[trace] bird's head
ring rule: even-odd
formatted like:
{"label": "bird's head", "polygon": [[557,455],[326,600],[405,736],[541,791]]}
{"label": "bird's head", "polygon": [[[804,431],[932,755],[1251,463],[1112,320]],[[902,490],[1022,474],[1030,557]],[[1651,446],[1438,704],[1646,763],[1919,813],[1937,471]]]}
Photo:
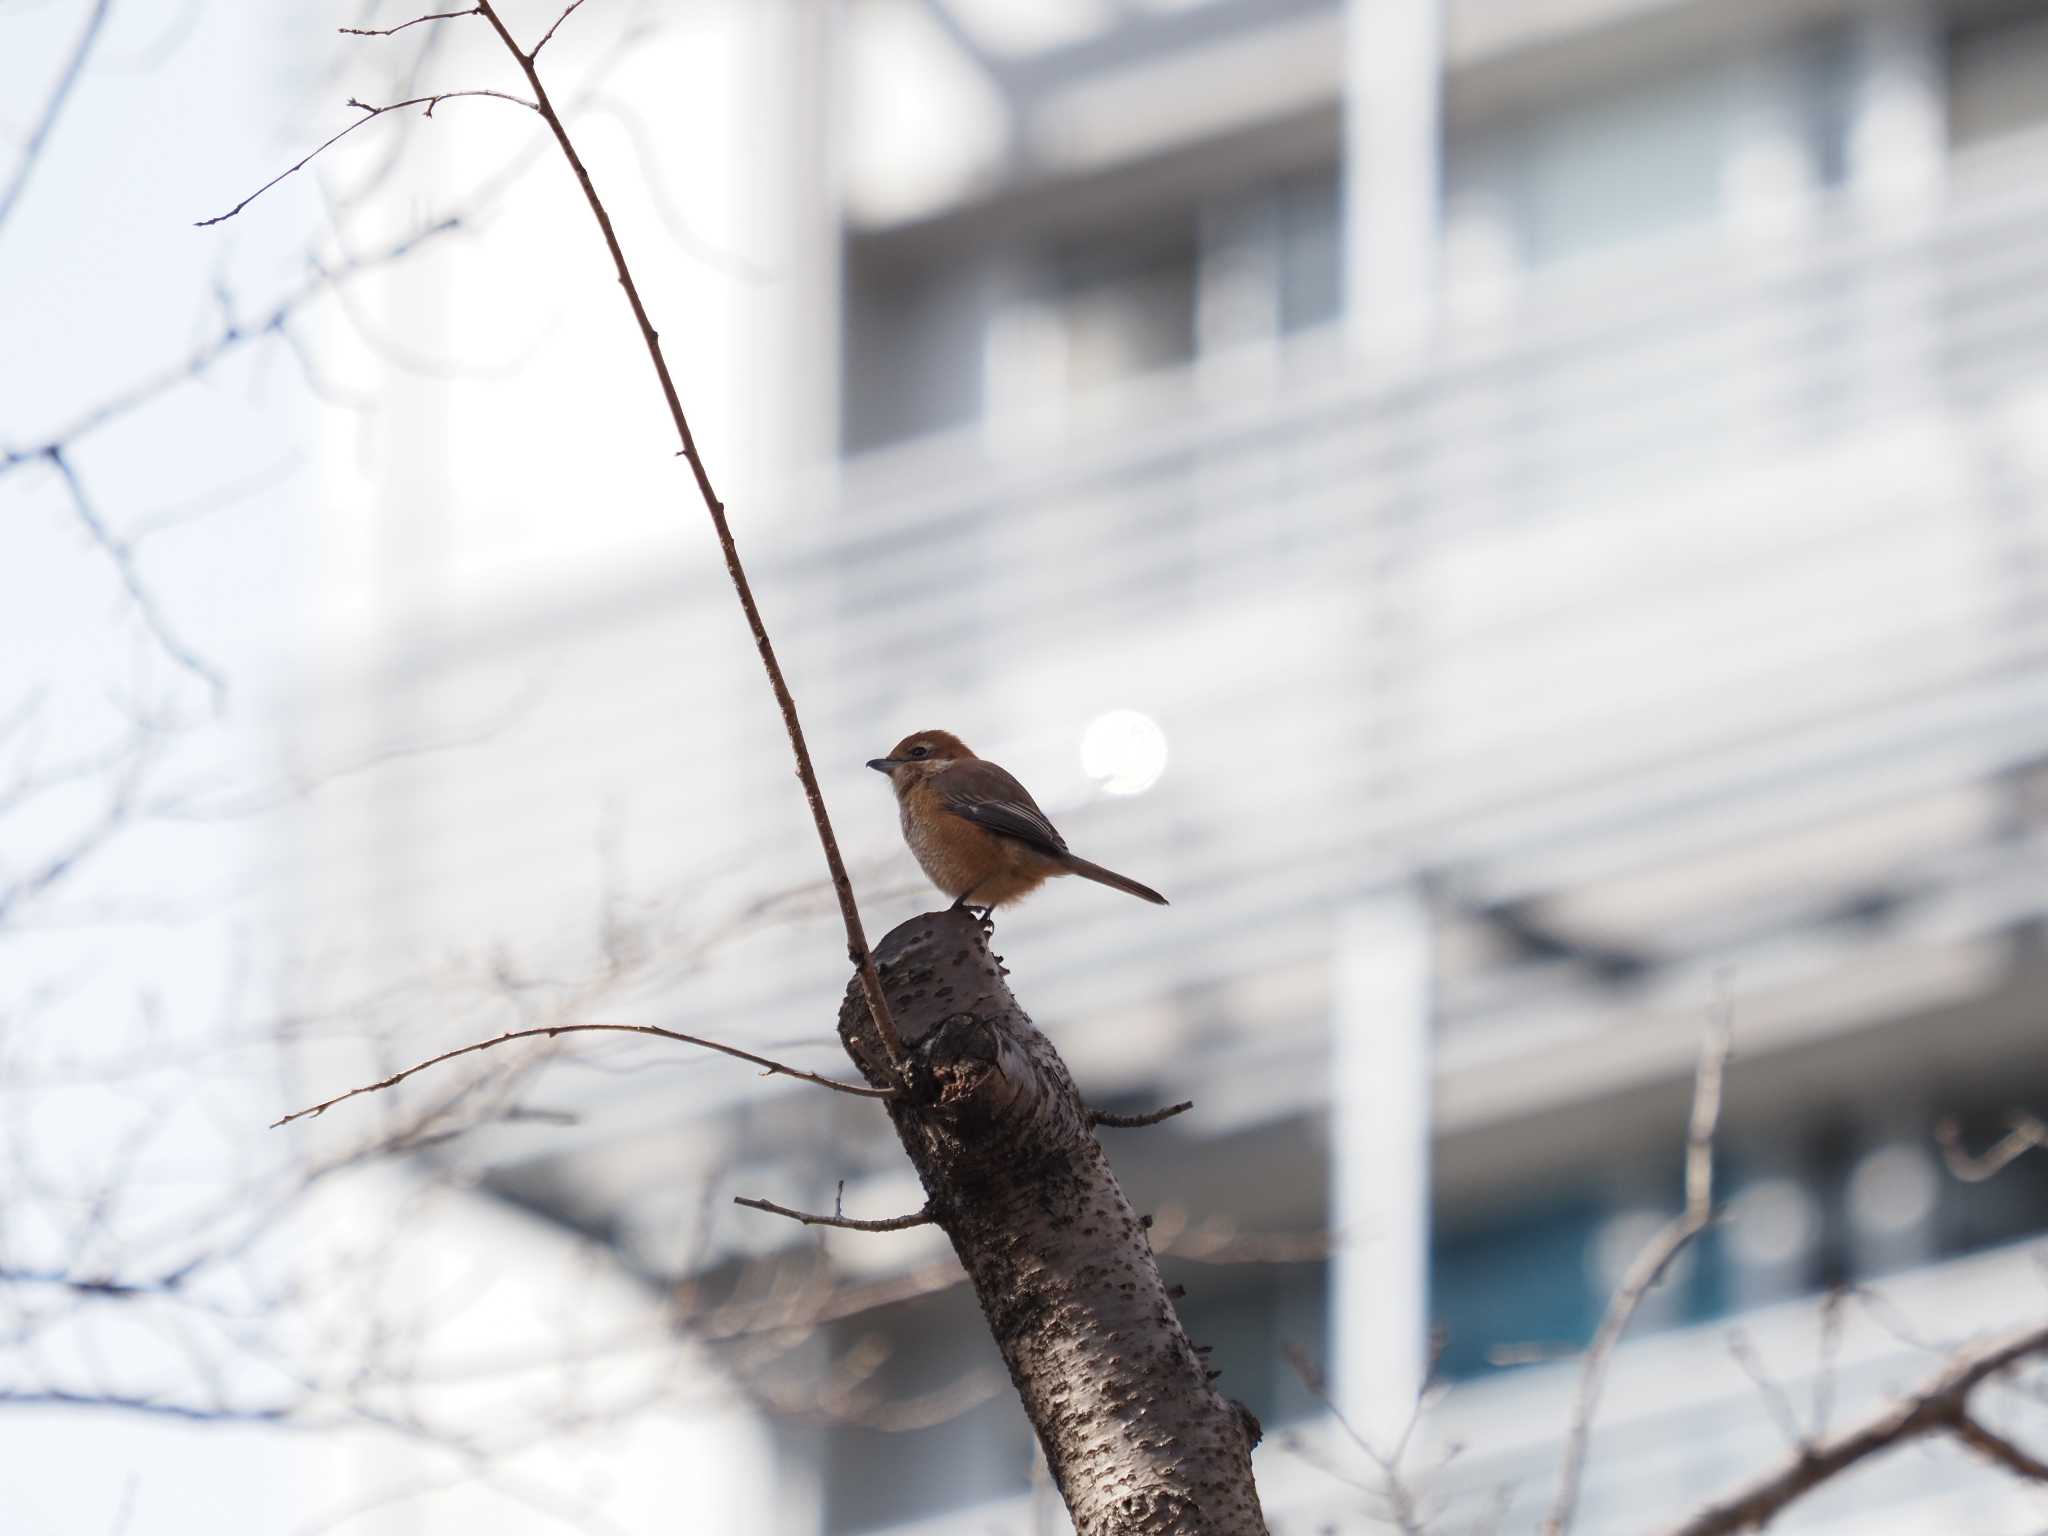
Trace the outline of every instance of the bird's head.
{"label": "bird's head", "polygon": [[867,766],[888,776],[892,784],[899,792],[951,763],[973,759],[974,755],[957,737],[945,731],[930,730],[914,733],[900,741],[886,757],[869,760]]}

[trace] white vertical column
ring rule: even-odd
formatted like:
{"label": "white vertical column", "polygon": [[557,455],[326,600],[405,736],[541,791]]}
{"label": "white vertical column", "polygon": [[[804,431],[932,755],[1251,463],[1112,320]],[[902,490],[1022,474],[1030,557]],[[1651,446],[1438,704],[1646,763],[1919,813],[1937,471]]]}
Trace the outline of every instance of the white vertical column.
{"label": "white vertical column", "polygon": [[1911,249],[1938,211],[1946,169],[1946,83],[1937,16],[1928,0],[1887,0],[1858,16],[1853,61],[1847,171],[1852,197],[1875,235],[1903,247],[1901,264],[1881,283],[1866,279],[1856,292],[1857,393],[1864,408],[1877,414],[1916,413],[1929,409],[1938,331],[1938,274],[1931,251],[1924,245]]}
{"label": "white vertical column", "polygon": [[1331,1389],[1335,1404],[1377,1447],[1390,1448],[1410,1419],[1425,1371],[1428,1327],[1429,1156],[1431,1100],[1432,945],[1430,915],[1419,890],[1403,883],[1368,894],[1338,914],[1333,982],[1332,1191],[1330,1225],[1338,1240],[1332,1270]]}
{"label": "white vertical column", "polygon": [[841,329],[839,307],[841,210],[835,159],[835,57],[839,7],[810,0],[746,0],[733,8],[756,85],[746,107],[755,150],[748,158],[750,189],[743,203],[751,226],[748,249],[763,253],[768,273],[739,292],[757,308],[764,365],[752,374],[767,481],[785,495],[795,492],[834,458],[838,436]]}
{"label": "white vertical column", "polygon": [[1346,11],[1346,72],[1343,149],[1345,315],[1353,346],[1368,353],[1398,355],[1418,349],[1432,335],[1441,178],[1442,0],[1348,0]]}
{"label": "white vertical column", "polygon": [[1938,18],[1929,0],[1887,0],[1862,12],[1857,19],[1847,172],[1856,200],[1872,213],[1888,218],[1913,218],[1933,206],[1944,178],[1946,151],[1946,90]]}

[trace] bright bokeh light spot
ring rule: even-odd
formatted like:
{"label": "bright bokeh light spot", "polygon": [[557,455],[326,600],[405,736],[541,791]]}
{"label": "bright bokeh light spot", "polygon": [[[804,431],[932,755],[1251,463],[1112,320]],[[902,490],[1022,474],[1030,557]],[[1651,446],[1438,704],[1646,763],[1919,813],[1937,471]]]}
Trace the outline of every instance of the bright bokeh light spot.
{"label": "bright bokeh light spot", "polygon": [[1108,794],[1129,796],[1144,793],[1156,783],[1165,770],[1169,756],[1167,738],[1158,724],[1144,713],[1119,708],[1099,715],[1083,731],[1079,747],[1082,770]]}
{"label": "bright bokeh light spot", "polygon": [[1930,1159],[1915,1146],[1897,1144],[1879,1148],[1859,1162],[1849,1182],[1848,1205],[1852,1221],[1864,1231],[1879,1235],[1892,1235],[1911,1231],[1930,1220],[1939,1194],[1939,1183]]}

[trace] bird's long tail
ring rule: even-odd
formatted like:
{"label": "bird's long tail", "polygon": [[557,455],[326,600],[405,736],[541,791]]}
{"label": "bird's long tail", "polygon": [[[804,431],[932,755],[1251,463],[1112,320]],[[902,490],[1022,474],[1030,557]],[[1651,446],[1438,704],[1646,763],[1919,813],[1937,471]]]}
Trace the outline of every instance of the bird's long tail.
{"label": "bird's long tail", "polygon": [[1136,881],[1069,853],[1065,861],[1066,867],[1070,872],[1156,904],[1164,905],[1169,904],[1163,895]]}

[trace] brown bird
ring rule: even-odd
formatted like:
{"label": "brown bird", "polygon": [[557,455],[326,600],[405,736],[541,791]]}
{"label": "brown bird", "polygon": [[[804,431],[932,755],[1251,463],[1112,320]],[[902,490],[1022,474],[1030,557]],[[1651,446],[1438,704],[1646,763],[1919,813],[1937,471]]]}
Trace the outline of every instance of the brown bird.
{"label": "brown bird", "polygon": [[923,731],[904,738],[887,757],[869,760],[867,766],[888,775],[897,798],[904,838],[927,876],[960,907],[971,904],[989,908],[1018,900],[1052,877],[1075,874],[1160,905],[1166,898],[1144,885],[1075,855],[1019,781],[999,765],[980,759],[956,737],[944,731]]}

